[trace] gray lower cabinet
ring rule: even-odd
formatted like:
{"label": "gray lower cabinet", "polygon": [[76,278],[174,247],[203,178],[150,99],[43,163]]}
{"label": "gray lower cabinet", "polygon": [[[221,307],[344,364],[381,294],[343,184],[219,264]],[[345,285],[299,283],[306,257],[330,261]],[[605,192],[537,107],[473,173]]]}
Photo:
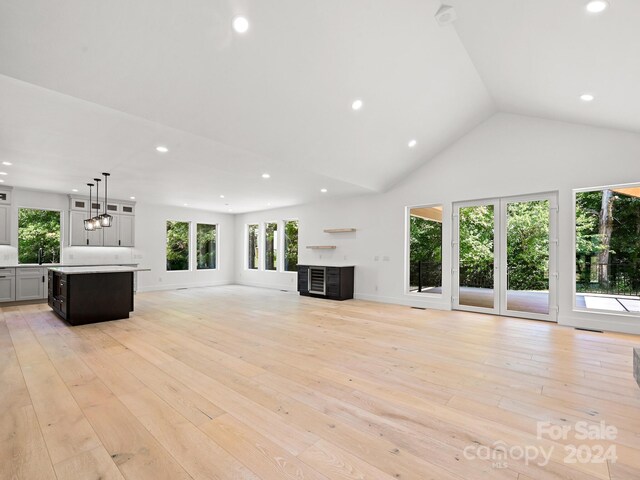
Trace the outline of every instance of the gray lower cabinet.
{"label": "gray lower cabinet", "polygon": [[27,267],[16,269],[16,285],[15,300],[20,301],[41,299],[45,297],[45,287],[46,277],[44,268],[34,268]]}
{"label": "gray lower cabinet", "polygon": [[10,302],[15,300],[15,276],[8,276],[0,273],[0,302]]}
{"label": "gray lower cabinet", "polygon": [[38,300],[46,298],[47,290],[47,267],[0,267],[0,302],[8,302],[34,300]]}

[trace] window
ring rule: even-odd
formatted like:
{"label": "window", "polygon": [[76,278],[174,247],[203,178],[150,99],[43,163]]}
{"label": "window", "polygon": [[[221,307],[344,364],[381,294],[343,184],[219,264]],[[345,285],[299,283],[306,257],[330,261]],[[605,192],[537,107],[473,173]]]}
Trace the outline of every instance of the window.
{"label": "window", "polygon": [[217,229],[216,225],[204,224],[197,224],[196,240],[197,248],[197,270],[216,269],[216,241]]}
{"label": "window", "polygon": [[247,268],[250,269],[258,269],[259,248],[258,247],[258,237],[259,225],[252,224],[247,226],[247,247],[248,245]]}
{"label": "window", "polygon": [[409,213],[409,291],[422,294],[442,294],[442,205],[431,205],[433,206],[411,207]]}
{"label": "window", "polygon": [[168,221],[166,223],[167,240],[166,247],[166,269],[169,271],[180,271],[189,270],[189,236],[190,222]]}
{"label": "window", "polygon": [[297,271],[298,259],[298,220],[284,221],[284,271]]}
{"label": "window", "polygon": [[42,263],[58,263],[60,259],[61,233],[60,211],[55,211],[38,209],[20,208],[18,214],[18,260],[20,264],[38,263],[40,258]]}
{"label": "window", "polygon": [[640,312],[640,242],[638,234],[640,230],[640,186],[622,186],[586,191],[577,191],[575,201],[576,255],[575,262],[576,294],[575,305],[579,308],[619,312]]}
{"label": "window", "polygon": [[277,263],[278,237],[278,227],[277,223],[267,223],[265,226],[265,270],[274,271],[278,269]]}

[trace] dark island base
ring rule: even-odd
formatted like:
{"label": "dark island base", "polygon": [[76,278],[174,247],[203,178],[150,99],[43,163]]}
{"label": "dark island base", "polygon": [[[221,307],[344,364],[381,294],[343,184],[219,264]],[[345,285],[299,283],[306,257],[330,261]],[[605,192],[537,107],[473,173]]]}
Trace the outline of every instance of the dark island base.
{"label": "dark island base", "polygon": [[134,307],[133,272],[96,273],[84,274],[63,274],[50,271],[49,286],[49,304],[57,315],[72,325],[81,325],[128,318]]}

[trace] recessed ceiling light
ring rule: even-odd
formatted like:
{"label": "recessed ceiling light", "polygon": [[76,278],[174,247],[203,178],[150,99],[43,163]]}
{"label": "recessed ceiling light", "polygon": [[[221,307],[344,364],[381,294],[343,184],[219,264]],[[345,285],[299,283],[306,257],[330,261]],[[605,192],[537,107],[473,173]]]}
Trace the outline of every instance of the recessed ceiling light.
{"label": "recessed ceiling light", "polygon": [[2,179],[0,179],[0,183],[4,183],[5,181]]}
{"label": "recessed ceiling light", "polygon": [[187,206],[188,206],[188,203],[185,203],[182,205]]}
{"label": "recessed ceiling light", "polygon": [[580,99],[585,102],[589,102],[593,101],[595,97],[591,94],[584,94],[580,96]]}
{"label": "recessed ceiling light", "polygon": [[322,193],[327,193],[328,190],[326,188],[322,188],[320,191]]}
{"label": "recessed ceiling light", "polygon": [[267,206],[271,206],[271,203],[267,203]]}
{"label": "recessed ceiling light", "polygon": [[8,176],[7,172],[0,172],[0,175],[6,176],[7,174]]}
{"label": "recessed ceiling light", "polygon": [[417,140],[413,139],[408,142],[408,147],[410,148],[414,148],[417,144]]}
{"label": "recessed ceiling light", "polygon": [[220,198],[223,199],[225,198],[225,195],[220,195]]}
{"label": "recessed ceiling light", "polygon": [[165,146],[157,146],[156,149],[158,152],[162,153],[166,153],[170,150]]}
{"label": "recessed ceiling light", "polygon": [[137,198],[134,196],[130,196],[131,201],[132,200],[135,200]]}
{"label": "recessed ceiling light", "polygon": [[352,108],[354,111],[358,111],[362,109],[363,105],[363,101],[360,99],[355,99],[352,104]]}
{"label": "recessed ceiling light", "polygon": [[607,9],[609,5],[608,1],[604,0],[592,0],[587,3],[586,8],[588,12],[593,13],[600,13]]}
{"label": "recessed ceiling light", "polygon": [[74,189],[76,188],[72,189],[72,192],[78,192],[78,189]]}
{"label": "recessed ceiling light", "polygon": [[237,16],[233,18],[232,25],[234,30],[238,33],[242,34],[247,32],[249,28],[249,22],[247,18],[243,16]]}
{"label": "recessed ceiling light", "polygon": [[268,173],[263,173],[262,176],[263,179],[268,179],[270,178],[270,174]]}
{"label": "recessed ceiling light", "polygon": [[11,166],[12,164],[12,162],[7,161],[3,161],[2,164],[6,166]]}

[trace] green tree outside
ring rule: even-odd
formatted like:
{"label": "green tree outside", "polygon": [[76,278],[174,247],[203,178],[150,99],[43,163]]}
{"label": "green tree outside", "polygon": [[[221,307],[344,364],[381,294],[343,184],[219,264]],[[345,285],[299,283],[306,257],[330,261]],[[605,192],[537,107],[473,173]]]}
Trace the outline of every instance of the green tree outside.
{"label": "green tree outside", "polygon": [[216,269],[216,225],[204,224],[197,224],[197,233],[196,237],[197,247],[197,269]]}
{"label": "green tree outside", "polygon": [[18,212],[18,260],[20,264],[38,263],[38,252],[41,247],[43,251],[42,263],[58,263],[60,259],[61,238],[60,211],[20,208]]}
{"label": "green tree outside", "polygon": [[297,271],[298,261],[298,233],[299,227],[297,219],[290,221],[286,221],[284,225],[284,235],[285,233],[284,242],[284,267],[285,271]]}
{"label": "green tree outside", "polygon": [[166,269],[170,271],[185,270],[189,270],[189,222],[167,221],[166,226],[167,243],[166,244]]}

